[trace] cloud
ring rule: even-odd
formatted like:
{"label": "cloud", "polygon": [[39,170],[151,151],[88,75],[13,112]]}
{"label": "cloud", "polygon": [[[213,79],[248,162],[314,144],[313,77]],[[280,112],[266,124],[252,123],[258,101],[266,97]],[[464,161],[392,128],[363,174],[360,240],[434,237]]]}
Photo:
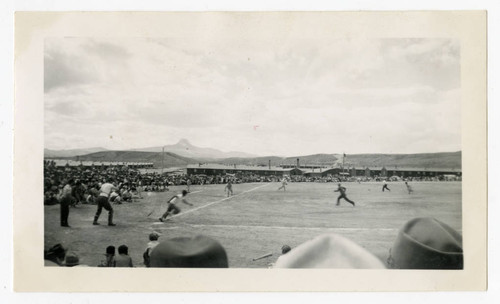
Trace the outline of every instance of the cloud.
{"label": "cloud", "polygon": [[[202,146],[261,154],[298,155],[304,153],[369,152],[416,152],[458,150],[460,145],[460,85],[459,44],[453,39],[336,39],[321,41],[312,38],[265,44],[258,40],[235,39],[225,43],[201,39],[165,38],[148,39],[136,38],[105,39],[77,38],[54,38],[45,42],[45,121],[46,146],[51,147],[78,148],[97,146],[112,148],[136,148],[174,143],[182,137]],[[67,141],[60,140],[68,132]]]}

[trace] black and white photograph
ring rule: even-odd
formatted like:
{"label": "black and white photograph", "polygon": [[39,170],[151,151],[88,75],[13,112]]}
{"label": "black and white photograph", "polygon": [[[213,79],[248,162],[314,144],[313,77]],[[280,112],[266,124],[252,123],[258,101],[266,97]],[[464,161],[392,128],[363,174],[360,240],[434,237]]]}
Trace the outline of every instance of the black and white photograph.
{"label": "black and white photograph", "polygon": [[[346,15],[330,13],[225,13],[171,13],[164,16],[165,31],[152,33],[116,31],[102,35],[91,30],[78,35],[62,27],[71,16],[59,18],[59,30],[40,37],[37,59],[42,61],[42,97],[37,107],[41,125],[36,129],[42,150],[35,155],[41,169],[33,172],[40,189],[31,204],[39,204],[38,224],[43,250],[32,255],[49,270],[64,266],[65,272],[84,267],[86,272],[111,273],[113,268],[132,268],[136,271],[158,273],[160,267],[186,271],[212,269],[260,269],[263,276],[283,273],[287,269],[343,271],[350,270],[378,270],[395,274],[446,271],[446,275],[460,277],[468,265],[463,262],[478,255],[465,245],[464,183],[473,183],[464,168],[463,150],[471,149],[470,136],[463,132],[473,114],[466,111],[463,72],[464,41],[457,35],[386,34],[347,33],[337,27]],[[150,19],[153,29],[161,19]]]}

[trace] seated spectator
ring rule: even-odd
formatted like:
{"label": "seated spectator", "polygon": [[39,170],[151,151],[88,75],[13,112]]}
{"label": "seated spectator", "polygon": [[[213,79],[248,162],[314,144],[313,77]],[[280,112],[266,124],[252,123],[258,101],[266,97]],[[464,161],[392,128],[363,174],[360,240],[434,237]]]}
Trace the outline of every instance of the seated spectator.
{"label": "seated spectator", "polygon": [[102,261],[100,265],[97,266],[102,267],[115,267],[115,247],[113,246],[108,246],[106,249],[106,254],[105,252],[106,260],[104,261]]}
{"label": "seated spectator", "polygon": [[129,189],[125,189],[125,191],[124,189],[121,196],[123,200],[123,201],[132,202],[132,194],[130,190]]}
{"label": "seated spectator", "polygon": [[146,267],[150,267],[150,255],[152,251],[159,243],[158,239],[159,237],[159,235],[155,232],[154,232],[150,234],[149,237],[150,242],[148,242],[147,247],[144,253],[143,254],[144,264]]}
{"label": "seated spectator", "polygon": [[151,253],[151,267],[166,267],[189,268],[228,268],[228,261],[226,252],[220,243],[213,239],[202,235],[193,237],[180,237],[174,238],[161,242]]}
{"label": "seated spectator", "polygon": [[415,218],[406,223],[400,231],[392,248],[387,263],[390,268],[403,269],[463,269],[463,261],[462,236],[456,231],[446,224],[432,218]]}
{"label": "seated spectator", "polygon": [[67,249],[65,248],[60,244],[56,244],[48,250],[49,251],[44,252],[44,266],[62,266],[64,262],[66,254]]}
{"label": "seated spectator", "polygon": [[132,260],[130,256],[128,254],[128,248],[126,245],[122,245],[118,247],[118,256],[115,257],[115,267],[133,267]]}
{"label": "seated spectator", "polygon": [[381,269],[385,268],[383,264],[380,260],[360,246],[348,239],[336,234],[325,234],[308,241],[298,246],[291,251],[279,257],[274,268],[326,268],[349,269]]}
{"label": "seated spectator", "polygon": [[117,192],[116,191],[112,191],[114,192],[111,192],[109,199],[109,201],[114,203],[115,204],[121,204],[121,198]]}

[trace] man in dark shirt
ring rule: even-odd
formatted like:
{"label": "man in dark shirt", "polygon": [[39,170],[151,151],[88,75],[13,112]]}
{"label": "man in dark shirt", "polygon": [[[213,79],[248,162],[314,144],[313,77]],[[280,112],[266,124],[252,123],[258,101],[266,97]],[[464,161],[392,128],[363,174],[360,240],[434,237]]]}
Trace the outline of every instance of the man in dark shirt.
{"label": "man in dark shirt", "polygon": [[346,192],[346,188],[344,187],[339,183],[338,185],[338,189],[333,191],[336,192],[340,192],[340,194],[338,198],[337,199],[337,206],[340,205],[340,199],[344,199],[350,203],[354,206],[355,206],[355,202],[352,201],[348,198],[347,197],[345,193]]}

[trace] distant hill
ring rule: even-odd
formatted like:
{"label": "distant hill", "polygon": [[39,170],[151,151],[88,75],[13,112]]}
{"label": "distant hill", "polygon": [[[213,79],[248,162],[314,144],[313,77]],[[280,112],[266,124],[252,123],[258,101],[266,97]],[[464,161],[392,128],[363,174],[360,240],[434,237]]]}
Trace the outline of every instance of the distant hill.
{"label": "distant hill", "polygon": [[76,149],[62,150],[58,150],[44,149],[44,157],[47,158],[63,158],[76,156],[81,155],[85,155],[91,153],[103,151],[107,151],[107,149],[96,147],[97,148]]}
{"label": "distant hill", "polygon": [[[461,168],[461,151],[457,152],[432,153],[414,154],[358,154],[346,155],[345,162],[346,166],[374,167],[378,166],[423,167],[456,168]],[[283,164],[292,165],[296,164],[298,158],[301,165],[315,165],[338,166],[342,164],[342,154],[317,154],[313,155],[288,157],[278,157],[274,156],[250,158],[227,158],[214,161],[216,163],[248,165],[267,165],[270,159],[272,165],[276,165]]]}
{"label": "distant hill", "polygon": [[103,151],[72,158],[73,160],[90,161],[96,161],[133,162],[149,162],[154,164],[154,167],[161,167],[162,163],[166,167],[172,167],[185,166],[189,164],[197,163],[198,161],[193,159],[177,155],[166,151],[164,154],[156,152],[128,151]]}
{"label": "distant hill", "polygon": [[[359,154],[347,155],[345,161],[348,164],[353,164],[356,166],[387,166],[416,167],[427,167],[450,168],[461,168],[462,153],[459,151],[457,152],[429,153],[415,154]],[[340,164],[342,161],[341,156],[339,158]]]}
{"label": "distant hill", "polygon": [[273,166],[282,164],[295,165],[298,157],[301,165],[311,164],[320,165],[330,165],[336,162],[338,160],[334,154],[314,154],[316,155],[301,156],[287,157],[269,156],[249,158],[227,158],[213,161],[217,163],[246,165],[267,166],[270,159]]}
{"label": "distant hill", "polygon": [[179,142],[173,145],[168,145],[164,146],[136,149],[132,151],[157,152],[162,152],[163,147],[165,152],[170,152],[182,156],[191,158],[204,159],[217,159],[237,157],[243,158],[254,157],[256,156],[248,153],[240,152],[232,151],[234,152],[224,152],[216,149],[199,147],[193,145],[186,139],[181,139]]}

